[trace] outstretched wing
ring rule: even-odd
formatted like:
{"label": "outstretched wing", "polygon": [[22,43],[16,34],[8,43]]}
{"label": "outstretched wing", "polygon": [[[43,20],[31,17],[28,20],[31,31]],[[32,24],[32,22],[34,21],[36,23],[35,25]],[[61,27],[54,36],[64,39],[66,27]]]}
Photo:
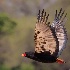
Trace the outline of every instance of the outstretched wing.
{"label": "outstretched wing", "polygon": [[36,22],[35,31],[34,39],[35,41],[35,52],[38,53],[49,51],[51,55],[55,54],[56,56],[58,53],[59,43],[57,38],[54,32],[54,31],[51,30],[50,23],[48,23],[50,22],[46,23],[48,19],[49,13],[46,17],[46,12],[44,12],[44,9],[40,15],[40,11],[39,9],[38,19],[37,17],[38,21]]}
{"label": "outstretched wing", "polygon": [[[62,7],[57,15],[57,10],[56,10],[55,18],[52,24],[51,24],[51,28],[55,30],[56,36],[57,36],[59,43],[59,52],[58,52],[58,57],[61,54],[62,51],[66,47],[66,43],[67,43],[67,33],[66,33],[66,29],[65,29],[64,25],[67,19],[66,18],[67,13],[65,15],[63,15],[65,11],[62,11]],[[64,17],[63,16],[64,16]],[[63,18],[62,17],[63,17]]]}

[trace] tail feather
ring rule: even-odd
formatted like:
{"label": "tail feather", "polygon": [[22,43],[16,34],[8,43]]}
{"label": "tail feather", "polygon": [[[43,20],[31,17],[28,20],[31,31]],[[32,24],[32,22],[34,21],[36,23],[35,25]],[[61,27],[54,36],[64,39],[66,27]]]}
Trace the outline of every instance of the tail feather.
{"label": "tail feather", "polygon": [[61,64],[66,63],[64,60],[57,58],[56,61],[57,63]]}

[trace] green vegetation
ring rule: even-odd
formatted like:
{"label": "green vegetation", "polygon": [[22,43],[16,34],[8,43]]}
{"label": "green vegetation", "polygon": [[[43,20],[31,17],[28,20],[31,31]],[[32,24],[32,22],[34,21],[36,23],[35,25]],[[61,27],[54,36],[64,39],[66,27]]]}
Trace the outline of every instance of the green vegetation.
{"label": "green vegetation", "polygon": [[22,64],[21,67],[22,70],[35,70],[33,65],[28,63],[29,64],[24,63],[26,64]]}
{"label": "green vegetation", "polygon": [[16,25],[16,23],[8,17],[7,16],[6,14],[0,13],[0,35],[3,35],[11,33]]}
{"label": "green vegetation", "polygon": [[0,64],[0,70],[12,70],[10,69],[5,66]]}

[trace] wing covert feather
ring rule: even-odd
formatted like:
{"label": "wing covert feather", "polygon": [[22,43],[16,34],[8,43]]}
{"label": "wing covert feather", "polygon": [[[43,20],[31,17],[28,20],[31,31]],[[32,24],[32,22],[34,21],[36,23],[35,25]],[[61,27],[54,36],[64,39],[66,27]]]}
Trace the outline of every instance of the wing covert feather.
{"label": "wing covert feather", "polygon": [[47,17],[45,12],[45,15],[43,10],[41,16],[40,15],[40,10],[38,15],[39,17],[38,18],[38,22],[36,22],[35,31],[34,39],[35,41],[35,52],[39,53],[48,51],[52,54],[51,55],[55,53],[57,54],[58,52],[55,51],[58,50],[56,39],[57,41],[57,39],[54,35],[50,27],[49,23],[46,23],[46,22],[48,19],[49,14]]}

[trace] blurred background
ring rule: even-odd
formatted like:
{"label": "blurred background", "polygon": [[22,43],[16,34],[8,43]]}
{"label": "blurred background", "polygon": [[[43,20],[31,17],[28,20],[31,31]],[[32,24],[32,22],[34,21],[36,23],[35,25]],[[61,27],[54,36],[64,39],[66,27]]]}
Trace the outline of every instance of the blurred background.
{"label": "blurred background", "polygon": [[[0,0],[0,70],[70,70],[70,43],[69,45],[70,39],[70,0]],[[25,52],[26,51],[30,51],[30,50],[34,51],[34,30],[37,19],[37,14],[39,10],[40,8],[40,10],[45,9],[46,12],[50,14],[48,22],[49,20],[52,24],[53,19],[54,21],[55,10],[57,9],[59,12],[60,8],[62,8],[67,11],[68,16],[67,14],[67,19],[68,19],[65,25],[65,26],[67,30],[68,35],[68,39],[67,48],[65,49],[64,50],[60,56],[60,58],[64,59],[67,63],[63,64],[52,63],[52,64],[37,62],[27,58],[21,56],[21,54]]]}

